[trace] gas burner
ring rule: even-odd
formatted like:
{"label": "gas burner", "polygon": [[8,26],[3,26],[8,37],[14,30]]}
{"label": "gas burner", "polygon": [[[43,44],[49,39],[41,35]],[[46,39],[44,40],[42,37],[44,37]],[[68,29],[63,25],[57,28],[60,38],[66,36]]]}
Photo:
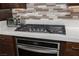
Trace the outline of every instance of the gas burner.
{"label": "gas burner", "polygon": [[47,33],[60,34],[65,34],[65,26],[63,25],[47,25],[35,24],[25,24],[27,25],[23,25],[15,29],[17,30],[14,31],[18,31],[29,32],[34,32]]}

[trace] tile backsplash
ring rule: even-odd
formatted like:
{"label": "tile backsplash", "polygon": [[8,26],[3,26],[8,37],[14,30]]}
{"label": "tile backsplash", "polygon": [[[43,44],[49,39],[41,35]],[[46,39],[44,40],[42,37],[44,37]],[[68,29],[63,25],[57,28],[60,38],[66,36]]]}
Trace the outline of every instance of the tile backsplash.
{"label": "tile backsplash", "polygon": [[21,18],[21,19],[32,20],[47,20],[60,19],[78,19],[79,18],[77,14],[77,16],[73,15],[73,13],[71,13],[71,12],[68,8],[67,4],[65,3],[27,3],[27,9],[12,9],[13,17],[15,18],[17,16]]}

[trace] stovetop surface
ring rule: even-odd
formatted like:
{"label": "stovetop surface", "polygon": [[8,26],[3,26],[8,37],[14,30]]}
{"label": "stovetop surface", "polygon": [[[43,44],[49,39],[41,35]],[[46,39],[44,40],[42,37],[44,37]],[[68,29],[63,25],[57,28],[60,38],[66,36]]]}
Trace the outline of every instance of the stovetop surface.
{"label": "stovetop surface", "polygon": [[30,32],[35,32],[46,33],[50,33],[61,34],[65,34],[65,26],[63,25],[48,25],[36,24],[25,24],[27,25],[22,25],[19,27],[17,27],[15,31]]}

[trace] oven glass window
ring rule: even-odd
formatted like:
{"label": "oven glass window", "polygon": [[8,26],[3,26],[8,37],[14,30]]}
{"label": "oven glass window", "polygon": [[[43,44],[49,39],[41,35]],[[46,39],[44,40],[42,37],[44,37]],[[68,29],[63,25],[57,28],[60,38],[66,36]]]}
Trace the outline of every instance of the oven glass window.
{"label": "oven glass window", "polygon": [[48,47],[53,48],[58,48],[58,44],[54,43],[41,42],[35,41],[23,40],[18,40],[18,43],[25,44],[33,45],[40,46]]}

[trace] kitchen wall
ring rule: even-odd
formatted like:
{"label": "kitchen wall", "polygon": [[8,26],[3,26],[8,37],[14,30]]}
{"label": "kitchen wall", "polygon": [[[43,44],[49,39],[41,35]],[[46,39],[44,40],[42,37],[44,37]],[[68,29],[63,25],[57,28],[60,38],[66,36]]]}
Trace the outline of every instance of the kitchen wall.
{"label": "kitchen wall", "polygon": [[[69,19],[67,20],[72,19],[79,19],[79,13],[78,15],[79,10],[78,12],[79,9],[76,8],[75,10],[73,7],[68,7],[67,4],[63,3],[28,3],[27,5],[27,9],[19,9],[21,8],[17,9],[12,9],[13,16],[14,18],[18,17],[22,19],[23,21],[23,19],[26,20],[48,20],[61,19]],[[78,11],[75,11],[76,10]]]}

